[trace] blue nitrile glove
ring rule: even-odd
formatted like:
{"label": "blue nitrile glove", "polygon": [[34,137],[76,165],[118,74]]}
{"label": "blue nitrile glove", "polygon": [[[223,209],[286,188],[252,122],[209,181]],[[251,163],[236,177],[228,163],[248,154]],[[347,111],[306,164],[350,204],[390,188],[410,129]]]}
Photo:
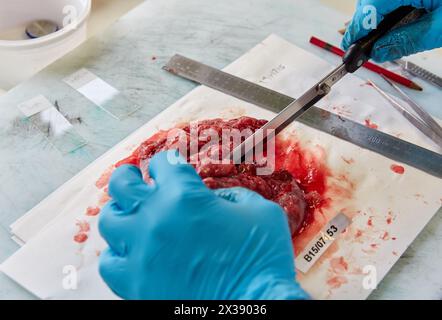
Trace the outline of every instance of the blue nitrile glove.
{"label": "blue nitrile glove", "polygon": [[266,200],[256,193],[240,188],[212,191],[206,187],[194,169],[179,156],[181,163],[173,165],[168,160],[168,153],[176,158],[176,152],[158,153],[150,162],[149,173],[155,182],[151,185],[146,184],[139,169],[133,166],[125,165],[117,169],[112,176],[109,187],[112,199],[102,211],[99,224],[100,232],[109,245],[108,249],[101,253],[99,270],[103,279],[116,294],[126,299],[307,299],[307,295],[295,280],[294,256],[287,218],[281,207],[274,203]]}
{"label": "blue nitrile glove", "polygon": [[372,53],[372,58],[379,62],[395,60],[405,56],[431,49],[442,47],[442,0],[358,0],[357,8],[352,21],[348,27],[343,39],[342,44],[343,49],[347,50],[351,44],[368,34],[373,29],[366,29],[364,26],[364,20],[368,15],[368,11],[364,12],[364,8],[370,8],[366,6],[374,6],[377,10],[377,24],[379,24],[383,17],[399,7],[410,5],[419,8],[423,8],[427,10],[427,14],[411,24],[395,29],[379,40],[374,46]]}

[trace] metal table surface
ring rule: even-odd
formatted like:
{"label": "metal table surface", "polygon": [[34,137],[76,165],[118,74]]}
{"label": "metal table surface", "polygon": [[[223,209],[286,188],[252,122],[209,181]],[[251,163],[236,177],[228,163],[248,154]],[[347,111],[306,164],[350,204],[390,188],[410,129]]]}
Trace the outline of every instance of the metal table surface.
{"label": "metal table surface", "polygon": [[[88,41],[77,49],[0,98],[0,262],[17,250],[18,246],[10,239],[9,225],[103,153],[192,89],[195,85],[164,72],[160,69],[173,54],[180,53],[220,68],[231,62],[272,33],[276,33],[295,44],[337,65],[339,59],[307,43],[310,36],[314,35],[338,44],[341,36],[336,32],[349,17],[324,5],[318,0],[225,0],[221,1],[185,0],[163,0],[159,1],[146,1],[118,21],[104,33]],[[442,273],[438,270],[442,263],[442,216],[439,212],[406,252],[370,298],[442,298]],[[73,123],[79,133],[88,140],[89,144],[75,152],[63,155],[46,143],[42,135],[24,127],[17,108],[18,104],[41,93],[53,102],[57,100],[62,112],[69,117],[81,117],[81,122]],[[111,118],[60,80],[81,67],[86,67],[125,94],[128,99],[142,106],[141,110],[121,122]],[[428,109],[435,116],[442,119],[440,104],[442,92],[425,85],[425,93],[410,92],[414,98]],[[0,273],[0,299],[33,299],[34,297],[4,275]],[[377,76],[361,70],[360,76],[369,76],[376,80]],[[421,59],[437,59],[436,55],[429,54]]]}

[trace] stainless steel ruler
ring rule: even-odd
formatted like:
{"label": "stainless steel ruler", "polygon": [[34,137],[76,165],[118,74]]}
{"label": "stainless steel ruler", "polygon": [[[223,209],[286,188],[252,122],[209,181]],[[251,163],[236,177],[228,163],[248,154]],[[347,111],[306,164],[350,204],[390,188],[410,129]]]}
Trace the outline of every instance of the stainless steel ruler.
{"label": "stainless steel ruler", "polygon": [[[313,107],[296,120],[308,126],[324,132],[399,162],[407,164],[442,179],[442,155],[365,126],[317,107]],[[171,73],[206,86],[229,95],[277,113],[281,111],[296,99],[240,78],[217,69],[176,54],[167,64],[164,69]]]}

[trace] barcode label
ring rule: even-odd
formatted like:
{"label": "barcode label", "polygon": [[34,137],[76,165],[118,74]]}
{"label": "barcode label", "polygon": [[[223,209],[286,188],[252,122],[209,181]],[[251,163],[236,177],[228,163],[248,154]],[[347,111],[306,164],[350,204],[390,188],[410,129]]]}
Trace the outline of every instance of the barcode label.
{"label": "barcode label", "polygon": [[330,246],[348,226],[350,223],[350,219],[344,214],[340,213],[328,223],[314,239],[310,241],[304,250],[299,254],[295,260],[296,268],[303,273],[307,273],[310,269],[319,259],[326,251]]}

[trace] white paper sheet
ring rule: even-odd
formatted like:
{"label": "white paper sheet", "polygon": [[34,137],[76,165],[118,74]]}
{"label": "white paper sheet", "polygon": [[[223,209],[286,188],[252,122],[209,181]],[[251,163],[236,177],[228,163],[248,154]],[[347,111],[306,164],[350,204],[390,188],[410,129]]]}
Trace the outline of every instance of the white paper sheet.
{"label": "white paper sheet", "polygon": [[[315,222],[296,242],[296,248],[302,248],[320,228],[340,211],[352,219],[351,225],[307,274],[298,274],[299,279],[306,290],[315,298],[345,299],[365,299],[373,289],[362,286],[368,273],[380,281],[425,225],[441,206],[442,190],[441,180],[405,165],[405,173],[401,175],[392,172],[393,161],[295,122],[284,134],[296,139],[304,148],[323,155],[323,160],[333,173],[328,182],[334,193],[331,207],[315,216]],[[97,257],[104,244],[97,232],[97,216],[86,216],[87,207],[96,207],[104,193],[94,185],[102,173],[114,163],[130,154],[137,145],[160,129],[166,129],[185,121],[218,117],[232,118],[244,115],[270,119],[273,113],[204,87],[199,87],[188,94],[80,173],[13,225],[13,233],[26,244],[1,266],[2,271],[41,298],[83,299],[90,298],[116,298],[99,279],[97,271]],[[226,71],[294,97],[301,94],[332,68],[326,62],[275,36],[271,36],[225,69]],[[367,120],[378,125],[380,130],[430,149],[437,150],[435,146],[388,105],[376,92],[357,77],[349,75],[338,84],[318,106],[363,123]],[[71,265],[78,268],[79,284],[77,290],[67,290],[62,287],[66,276],[62,269]],[[74,243],[73,238],[78,230],[78,221],[86,221],[91,225],[87,241],[82,244]]]}

